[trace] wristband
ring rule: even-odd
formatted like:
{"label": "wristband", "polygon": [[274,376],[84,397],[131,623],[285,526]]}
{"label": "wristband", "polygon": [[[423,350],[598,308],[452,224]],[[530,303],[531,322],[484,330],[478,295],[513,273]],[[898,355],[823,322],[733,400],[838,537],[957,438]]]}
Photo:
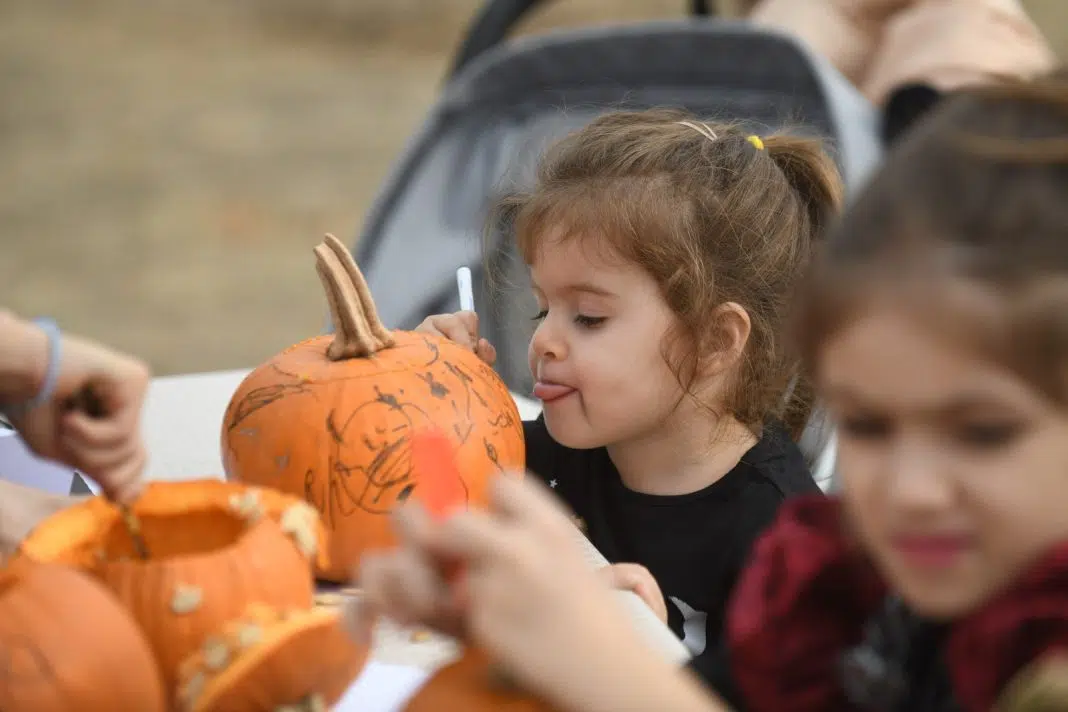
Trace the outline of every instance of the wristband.
{"label": "wristband", "polygon": [[47,338],[47,365],[45,375],[40,390],[30,399],[21,403],[12,405],[4,405],[3,410],[6,415],[16,417],[21,415],[48,402],[53,396],[58,382],[62,340],[60,330],[54,320],[46,318],[33,319],[34,324],[44,332]]}

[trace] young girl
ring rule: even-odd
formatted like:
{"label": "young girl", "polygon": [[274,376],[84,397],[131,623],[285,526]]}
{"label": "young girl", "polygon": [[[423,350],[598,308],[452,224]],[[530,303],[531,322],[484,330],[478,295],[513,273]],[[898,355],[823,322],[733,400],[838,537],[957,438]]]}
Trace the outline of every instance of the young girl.
{"label": "young girl", "polygon": [[[759,138],[727,125],[712,125],[675,111],[609,113],[561,141],[544,157],[533,191],[503,201],[504,222],[511,225],[529,270],[540,313],[528,352],[535,396],[543,402],[543,417],[526,424],[527,464],[574,512],[593,544],[614,564],[607,572],[619,586],[636,590],[685,642],[702,674],[712,670],[727,597],[757,535],[768,525],[786,496],[818,491],[790,434],[799,432],[809,414],[809,390],[802,384],[786,395],[798,369],[779,337],[789,297],[829,216],[837,210],[841,191],[835,167],[818,140],[776,135]],[[420,328],[468,344],[492,363],[493,347],[478,337],[474,313],[430,316]]]}
{"label": "young girl", "polygon": [[[876,710],[971,712],[1068,709],[1068,280],[1068,75],[952,98],[904,141],[846,216],[805,292],[799,328],[815,379],[839,428],[840,498],[799,498],[787,503],[760,542],[734,593],[728,617],[729,676],[737,686],[734,707],[761,712]],[[466,631],[524,683],[567,711],[726,709],[633,640],[633,633],[566,540],[567,517],[531,485],[501,480],[492,513],[464,513],[434,527],[417,508],[402,512],[403,553],[369,561],[371,575],[362,578],[369,604],[406,620],[458,612],[433,570],[443,560],[467,564],[467,605],[460,610]],[[408,597],[388,593],[410,582],[416,590]]]}

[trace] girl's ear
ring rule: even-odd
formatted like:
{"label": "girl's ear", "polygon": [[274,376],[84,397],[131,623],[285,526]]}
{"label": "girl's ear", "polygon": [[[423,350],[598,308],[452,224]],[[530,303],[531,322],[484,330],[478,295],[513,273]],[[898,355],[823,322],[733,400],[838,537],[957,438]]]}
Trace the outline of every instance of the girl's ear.
{"label": "girl's ear", "polygon": [[732,368],[744,353],[752,328],[750,317],[746,309],[735,302],[725,302],[717,307],[712,313],[700,362],[700,371],[707,376],[719,375]]}

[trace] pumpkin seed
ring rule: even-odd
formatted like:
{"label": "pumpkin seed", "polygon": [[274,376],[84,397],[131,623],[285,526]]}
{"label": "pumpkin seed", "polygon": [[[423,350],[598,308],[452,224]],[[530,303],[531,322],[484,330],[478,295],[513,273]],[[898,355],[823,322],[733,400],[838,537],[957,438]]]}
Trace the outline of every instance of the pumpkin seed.
{"label": "pumpkin seed", "polygon": [[182,687],[180,693],[181,701],[185,709],[193,709],[197,701],[203,693],[206,683],[206,677],[203,672],[198,671],[191,676]]}
{"label": "pumpkin seed", "polygon": [[264,510],[259,500],[259,495],[257,491],[251,489],[239,494],[232,494],[229,499],[229,506],[243,518],[250,523],[255,523],[263,516]]}
{"label": "pumpkin seed", "polygon": [[203,652],[205,665],[209,670],[218,671],[226,667],[230,659],[230,652],[228,647],[225,642],[217,638],[210,638],[204,642]]}
{"label": "pumpkin seed", "polygon": [[260,626],[253,624],[246,624],[241,626],[237,633],[238,645],[242,648],[246,648],[251,647],[257,644],[261,641],[263,632]]}
{"label": "pumpkin seed", "polygon": [[198,609],[202,603],[203,593],[200,588],[192,585],[178,584],[171,601],[171,608],[172,612],[178,615],[182,615],[190,613]]}
{"label": "pumpkin seed", "polygon": [[301,502],[291,506],[283,512],[280,522],[282,530],[293,539],[298,548],[307,558],[311,558],[316,554],[318,546],[317,536],[314,525],[318,518],[317,512],[308,504]]}

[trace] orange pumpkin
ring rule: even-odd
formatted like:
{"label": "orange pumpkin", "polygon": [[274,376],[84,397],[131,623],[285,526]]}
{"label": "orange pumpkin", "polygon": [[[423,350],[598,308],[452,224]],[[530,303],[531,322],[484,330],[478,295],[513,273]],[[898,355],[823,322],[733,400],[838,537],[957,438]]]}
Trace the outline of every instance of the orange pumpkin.
{"label": "orange pumpkin", "polygon": [[326,710],[340,698],[361,670],[368,656],[368,649],[355,644],[342,628],[338,611],[322,609],[282,611],[254,603],[243,614],[206,639],[201,648],[183,662],[179,675],[177,707],[181,712],[261,712],[265,710]]}
{"label": "orange pumpkin", "polygon": [[67,712],[73,708],[87,712],[111,712],[119,710],[162,712],[167,708],[160,674],[148,642],[131,617],[102,585],[77,570],[54,564],[23,563],[22,567],[0,570],[0,709],[10,712]]}
{"label": "orange pumpkin", "polygon": [[439,670],[426,685],[422,687],[404,708],[405,712],[554,712],[556,708],[543,702],[501,679],[492,662],[482,650],[467,648],[460,659]]}
{"label": "orange pumpkin", "polygon": [[315,252],[337,334],[316,337],[292,346],[249,374],[234,394],[223,420],[222,443],[224,467],[229,478],[273,488],[305,498],[319,510],[330,535],[330,566],[317,571],[322,578],[338,582],[348,581],[364,550],[392,547],[394,540],[387,513],[419,488],[418,476],[411,468],[411,435],[430,426],[445,431],[455,447],[460,477],[434,486],[436,494],[449,493],[458,506],[485,506],[489,480],[498,473],[522,471],[525,458],[521,419],[510,393],[496,373],[470,350],[448,340],[420,333],[386,330],[380,322],[362,276],[345,246],[330,234]]}
{"label": "orange pumpkin", "polygon": [[22,542],[16,556],[21,560],[60,562],[84,568],[108,586],[144,630],[154,650],[167,686],[174,685],[178,664],[201,645],[206,637],[243,612],[252,601],[288,608],[312,608],[314,601],[313,563],[326,537],[315,511],[303,501],[272,491],[214,480],[148,483],[132,509],[150,558],[139,559],[119,508],[103,497],[94,497],[48,517]]}

